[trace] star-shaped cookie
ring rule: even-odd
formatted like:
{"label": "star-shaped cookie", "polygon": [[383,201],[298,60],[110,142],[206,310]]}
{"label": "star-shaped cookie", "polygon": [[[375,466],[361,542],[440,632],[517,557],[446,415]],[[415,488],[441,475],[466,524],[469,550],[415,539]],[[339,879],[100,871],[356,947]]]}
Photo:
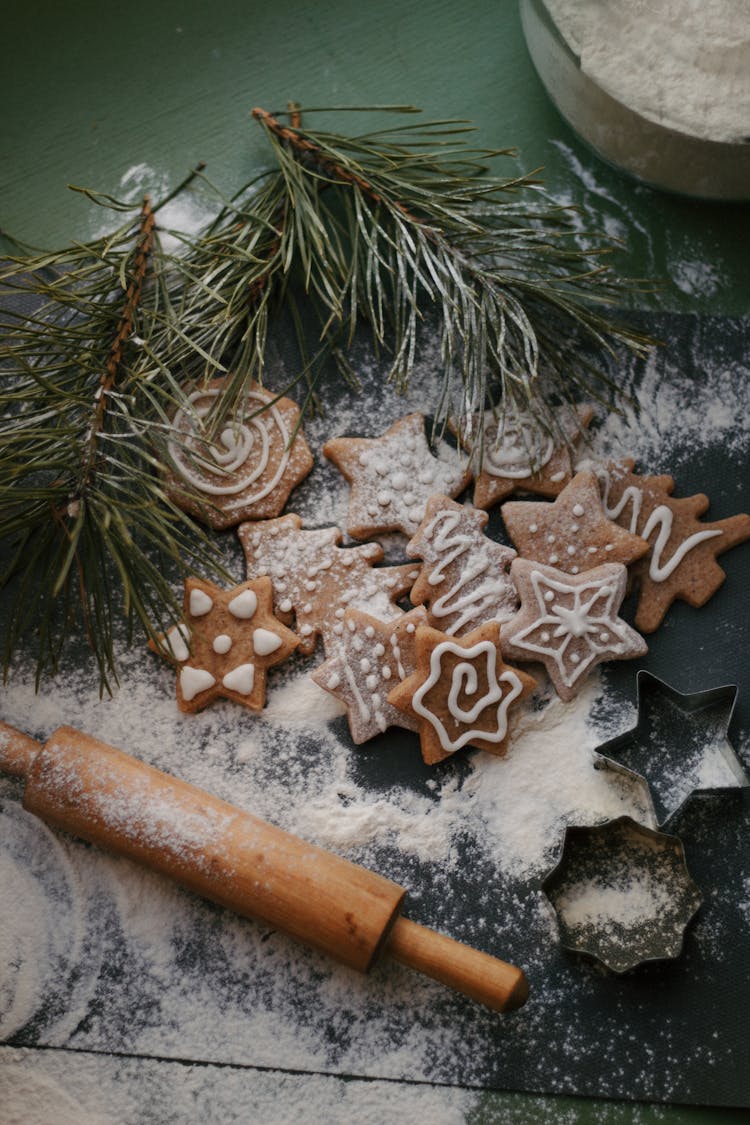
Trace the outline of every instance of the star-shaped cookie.
{"label": "star-shaped cookie", "polygon": [[642,637],[617,615],[626,591],[627,571],[623,564],[604,564],[579,575],[569,575],[557,570],[519,557],[511,565],[511,574],[521,599],[521,609],[502,629],[501,645],[504,656],[523,661],[543,662],[560,699],[571,700],[582,686],[588,673],[601,661],[635,658],[645,654],[647,646]]}
{"label": "star-shaped cookie", "polygon": [[716,561],[716,556],[750,538],[750,514],[740,514],[714,522],[704,522],[699,519],[709,507],[708,497],[702,494],[684,498],[671,497],[675,484],[671,475],[640,476],[632,472],[633,462],[629,460],[619,463],[611,463],[597,470],[602,489],[605,513],[623,527],[636,533],[648,542],[649,554],[630,569],[634,584],[639,587],[639,600],[635,620],[636,627],[649,634],[660,625],[673,601],[679,598],[696,608],[704,605],[723,583],[726,574]]}
{"label": "star-shaped cookie", "polygon": [[180,710],[190,712],[201,710],[220,697],[231,699],[252,710],[261,710],[265,703],[266,670],[284,661],[298,645],[298,638],[274,616],[272,608],[272,588],[270,579],[262,578],[225,590],[205,580],[190,577],[185,584],[184,620],[163,636],[161,646],[151,645],[154,650],[168,657],[178,666],[177,697]]}
{"label": "star-shaped cookie", "polygon": [[424,560],[419,575],[410,595],[412,603],[428,606],[432,625],[451,635],[460,635],[490,620],[505,621],[517,610],[518,598],[507,571],[517,552],[490,539],[483,533],[489,518],[486,512],[459,504],[444,496],[432,496],[427,504],[424,518],[406,549],[406,555]]}
{"label": "star-shaped cookie", "polygon": [[488,509],[518,490],[554,498],[574,476],[570,446],[576,444],[592,420],[593,410],[589,405],[579,405],[574,409],[569,406],[558,407],[552,412],[560,436],[553,436],[528,414],[510,407],[503,418],[489,410],[475,419],[475,426],[483,429],[482,465],[475,481],[473,503],[476,508]]}
{"label": "star-shaped cookie", "polygon": [[394,726],[416,729],[416,718],[392,706],[387,700],[388,691],[414,671],[416,658],[416,629],[427,622],[426,610],[418,607],[394,620],[385,623],[356,609],[348,609],[343,619],[343,635],[335,653],[310,674],[314,682],[341,700],[346,705],[351,736],[355,744],[360,744]]}
{"label": "star-shaped cookie", "polygon": [[496,622],[489,622],[460,638],[451,637],[430,627],[419,627],[416,634],[416,670],[388,693],[388,702],[416,720],[423,757],[428,764],[439,763],[466,745],[478,747],[498,756],[506,754],[508,738],[508,710],[512,705],[532,692],[538,686],[532,676],[503,663],[499,645],[500,625]]}
{"label": "star-shaped cookie", "polygon": [[282,511],[292,489],[306,477],[313,467],[312,455],[299,426],[300,409],[291,399],[274,395],[256,384],[252,385],[242,398],[237,411],[225,419],[220,432],[209,442],[201,427],[221,396],[226,380],[217,379],[189,395],[190,410],[179,410],[172,419],[172,436],[167,445],[169,461],[164,470],[169,494],[177,505],[218,530],[234,526],[243,520],[275,517]]}
{"label": "star-shaped cookie", "polygon": [[736,686],[725,686],[685,695],[644,670],[640,670],[637,677],[638,703],[638,720],[633,728],[597,747],[598,761],[597,766],[637,774],[648,782],[658,823],[664,825],[693,793],[748,787],[750,782],[728,739],[728,731],[737,695]]}
{"label": "star-shaped cookie", "polygon": [[418,568],[413,564],[377,568],[372,565],[383,558],[383,550],[377,543],[345,548],[339,546],[342,535],[338,528],[303,529],[301,518],[294,513],[273,520],[242,524],[237,530],[246,558],[248,578],[269,575],[273,582],[275,611],[289,625],[295,617],[301,653],[309,654],[314,651],[318,636],[322,637],[328,654],[343,634],[343,616],[348,607],[359,608],[382,620],[392,619],[403,611],[394,603],[410,589],[418,574]]}
{"label": "star-shaped cookie", "polygon": [[577,473],[553,503],[522,501],[505,502],[500,511],[509,534],[521,557],[537,561],[574,575],[604,563],[617,562],[628,565],[648,553],[648,544],[636,534],[627,531],[608,518],[603,507],[596,475],[588,470]]}
{"label": "star-shaped cookie", "polygon": [[424,416],[414,412],[397,421],[379,438],[336,438],[324,443],[323,454],[337,466],[351,485],[346,529],[353,537],[362,538],[389,531],[400,531],[412,536],[422,520],[426,503],[431,495],[439,493],[454,497],[466,488],[471,476],[465,457],[444,442],[439,442],[433,455],[425,435]]}

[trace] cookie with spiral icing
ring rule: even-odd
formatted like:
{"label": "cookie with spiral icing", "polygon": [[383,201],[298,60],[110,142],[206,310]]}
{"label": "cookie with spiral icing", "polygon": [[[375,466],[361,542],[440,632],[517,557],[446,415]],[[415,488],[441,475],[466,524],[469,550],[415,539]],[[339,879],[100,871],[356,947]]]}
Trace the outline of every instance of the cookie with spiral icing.
{"label": "cookie with spiral icing", "polygon": [[300,408],[290,399],[277,396],[253,383],[242,397],[236,410],[225,419],[217,434],[208,434],[209,416],[221,395],[226,380],[218,379],[189,394],[186,407],[178,410],[172,420],[172,432],[167,443],[168,460],[165,473],[169,495],[177,505],[216,530],[229,528],[245,520],[273,518],[281,513],[293,488],[307,476],[313,467],[313,457],[299,426]]}

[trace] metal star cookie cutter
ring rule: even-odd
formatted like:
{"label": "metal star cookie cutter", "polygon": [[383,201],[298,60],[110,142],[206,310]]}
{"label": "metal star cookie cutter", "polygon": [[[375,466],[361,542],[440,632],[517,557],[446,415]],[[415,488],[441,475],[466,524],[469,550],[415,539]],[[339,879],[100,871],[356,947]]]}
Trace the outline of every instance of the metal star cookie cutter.
{"label": "metal star cookie cutter", "polygon": [[682,842],[676,837],[641,825],[626,815],[596,826],[567,826],[560,860],[544,879],[541,889],[555,910],[562,945],[566,950],[592,957],[619,975],[645,963],[679,957],[687,926],[701,905],[702,895],[687,870]]}
{"label": "metal star cookie cutter", "polygon": [[736,685],[726,685],[688,694],[681,693],[651,673],[641,669],[637,674],[638,718],[636,726],[597,747],[595,767],[644,780],[649,786],[658,825],[663,826],[671,820],[693,793],[736,789],[750,786],[750,781],[727,736],[737,696]]}

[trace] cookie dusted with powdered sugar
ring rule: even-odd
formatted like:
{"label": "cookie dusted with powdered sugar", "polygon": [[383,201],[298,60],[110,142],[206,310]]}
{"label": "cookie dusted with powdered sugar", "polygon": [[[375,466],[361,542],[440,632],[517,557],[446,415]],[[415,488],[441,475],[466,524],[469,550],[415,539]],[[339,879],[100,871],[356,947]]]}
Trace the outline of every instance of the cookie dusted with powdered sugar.
{"label": "cookie dusted with powdered sugar", "polygon": [[503,654],[511,659],[543,663],[560,698],[569,701],[581,688],[591,670],[604,661],[637,658],[647,653],[647,645],[641,636],[617,615],[626,591],[627,571],[623,564],[604,564],[578,575],[567,574],[557,569],[519,558],[511,565],[511,574],[521,598],[521,609],[502,629],[501,645]]}
{"label": "cookie dusted with powdered sugar", "polygon": [[610,463],[596,469],[602,492],[605,513],[617,524],[647,541],[649,553],[631,567],[631,574],[640,594],[634,624],[644,632],[650,633],[660,625],[673,601],[679,598],[696,608],[705,604],[721,586],[726,576],[715,557],[750,538],[750,514],[739,514],[714,522],[701,521],[700,517],[708,510],[710,500],[703,493],[684,498],[672,497],[675,483],[671,475],[640,476],[632,472],[633,461],[627,460],[620,463]]}
{"label": "cookie dusted with powdered sugar", "polygon": [[273,615],[271,580],[264,578],[225,590],[205,580],[190,577],[185,584],[184,620],[164,635],[160,647],[152,643],[150,647],[171,660],[177,667],[177,697],[180,711],[198,712],[222,696],[253,710],[261,710],[265,704],[266,671],[285,660],[298,646],[298,638]]}
{"label": "cookie dusted with powdered sugar", "polygon": [[509,709],[537,687],[534,677],[503,663],[499,643],[500,627],[497,622],[489,622],[460,638],[451,637],[430,627],[419,627],[416,633],[416,670],[389,693],[387,701],[416,721],[424,761],[430,764],[439,763],[468,744],[499,756],[506,754],[509,734]]}
{"label": "cookie dusted with powdered sugar", "polygon": [[502,518],[520,557],[536,561],[573,575],[578,574],[604,563],[616,562],[627,565],[644,556],[650,550],[645,540],[619,526],[607,517],[602,504],[597,478],[592,472],[582,471],[577,474],[553,503],[526,501],[507,501],[501,508]]}
{"label": "cookie dusted with powdered sugar", "polygon": [[189,395],[189,410],[179,410],[172,420],[173,435],[167,446],[169,461],[164,470],[169,494],[177,505],[217,530],[234,526],[243,520],[275,517],[281,513],[293,488],[307,476],[313,467],[313,458],[299,426],[300,409],[292,400],[274,395],[254,384],[242,397],[238,409],[225,419],[219,432],[209,440],[202,428],[222,393],[226,380],[218,379]]}
{"label": "cookie dusted with powdered sugar", "polygon": [[473,499],[474,507],[488,509],[516,492],[526,492],[548,497],[557,496],[570,481],[574,473],[571,450],[581,439],[593,416],[593,410],[588,404],[575,407],[559,407],[552,412],[556,433],[543,429],[532,416],[510,407],[502,418],[490,410],[474,419],[475,427],[481,429],[483,439],[481,468],[476,475]]}
{"label": "cookie dusted with powdered sugar", "polygon": [[424,519],[406,548],[407,555],[423,560],[419,575],[410,595],[413,604],[427,605],[433,626],[450,635],[461,635],[490,620],[504,621],[514,614],[518,606],[517,594],[508,572],[516,552],[489,539],[483,532],[490,518],[486,512],[457,503],[444,496],[433,496],[427,503]]}
{"label": "cookie dusted with powdered sugar", "polygon": [[373,543],[350,547],[339,547],[342,536],[338,528],[303,529],[301,518],[294,513],[273,520],[241,524],[238,533],[245,554],[249,579],[266,575],[273,580],[275,612],[288,624],[295,620],[302,654],[313,653],[318,636],[322,637],[328,656],[332,653],[343,634],[343,618],[347,608],[358,608],[382,620],[389,620],[403,613],[395,602],[409,591],[419,572],[414,564],[380,567],[373,565],[383,559],[383,548]]}
{"label": "cookie dusted with powdered sugar", "polygon": [[351,485],[347,522],[347,532],[355,538],[365,538],[384,532],[399,531],[413,536],[424,515],[425,505],[432,494],[441,493],[453,498],[463,491],[471,477],[465,456],[444,442],[438,442],[433,453],[426,438],[424,416],[414,412],[397,421],[379,438],[334,438],[323,445],[323,454],[335,464]]}
{"label": "cookie dusted with powdered sugar", "polygon": [[355,609],[347,609],[343,619],[343,633],[333,655],[311,673],[313,681],[343,702],[346,707],[351,735],[355,744],[361,744],[393,726],[416,730],[416,719],[388,703],[387,697],[390,690],[414,671],[416,659],[416,628],[427,623],[425,608],[419,607],[391,621],[384,622]]}

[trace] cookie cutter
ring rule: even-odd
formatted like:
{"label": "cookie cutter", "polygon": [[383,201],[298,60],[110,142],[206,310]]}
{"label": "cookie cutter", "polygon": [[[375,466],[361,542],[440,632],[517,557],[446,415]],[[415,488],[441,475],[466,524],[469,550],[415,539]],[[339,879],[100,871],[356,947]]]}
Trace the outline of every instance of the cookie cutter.
{"label": "cookie cutter", "polygon": [[697,692],[684,694],[646,670],[640,670],[637,675],[638,719],[634,727],[597,747],[594,768],[608,770],[644,781],[649,787],[658,826],[664,826],[674,817],[693,793],[738,789],[750,786],[750,781],[727,736],[738,693],[737,685],[725,685]]}
{"label": "cookie cutter", "polygon": [[563,949],[595,959],[619,975],[642,964],[679,957],[687,927],[702,903],[702,894],[689,874],[681,841],[675,836],[639,824],[628,815],[593,826],[567,826],[559,862],[544,879],[540,887],[555,911]]}

